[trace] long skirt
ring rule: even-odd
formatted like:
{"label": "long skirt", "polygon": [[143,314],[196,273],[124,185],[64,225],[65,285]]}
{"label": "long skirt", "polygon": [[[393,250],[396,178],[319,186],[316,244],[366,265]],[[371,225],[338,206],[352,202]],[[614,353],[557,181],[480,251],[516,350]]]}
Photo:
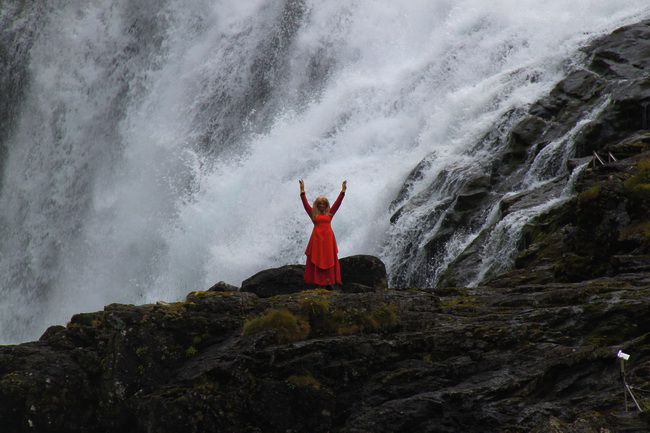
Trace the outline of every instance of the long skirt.
{"label": "long skirt", "polygon": [[322,269],[316,266],[311,260],[310,256],[307,256],[307,261],[305,269],[304,278],[305,282],[322,286],[337,284],[341,284],[341,274],[339,261],[336,257],[334,266],[326,269]]}

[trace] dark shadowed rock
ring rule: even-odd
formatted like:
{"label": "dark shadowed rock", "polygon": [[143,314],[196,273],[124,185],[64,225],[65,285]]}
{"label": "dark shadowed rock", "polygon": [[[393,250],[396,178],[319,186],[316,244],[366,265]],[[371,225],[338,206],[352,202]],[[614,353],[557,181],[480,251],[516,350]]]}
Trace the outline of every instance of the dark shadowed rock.
{"label": "dark shadowed rock", "polygon": [[[38,342],[0,347],[0,431],[19,433],[193,432],[338,433],[455,433],[459,432],[512,433],[638,433],[650,431],[649,419],[628,400],[627,413],[616,353],[620,350],[632,355],[626,366],[627,382],[637,390],[650,387],[650,275],[641,273],[580,283],[444,289],[390,289],[372,293],[346,294],[323,290],[265,298],[242,292],[205,291],[189,293],[186,302],[138,306],[113,304],[98,312],[74,315],[67,327],[51,327]],[[308,333],[291,342],[278,343],[276,322],[254,333],[242,332],[249,323],[266,316],[270,310],[293,314],[309,325]]]}
{"label": "dark shadowed rock", "polygon": [[250,292],[264,298],[282,294],[289,294],[299,292],[299,291],[312,289],[318,286],[305,283],[303,276],[305,267],[304,265],[287,265],[281,267],[263,270],[243,281],[240,290],[244,292]]}
{"label": "dark shadowed rock", "polygon": [[[650,142],[650,82],[648,75],[650,64],[650,21],[646,20],[620,29],[584,47],[585,62],[568,73],[549,94],[534,103],[523,117],[513,118],[513,125],[508,124],[513,113],[505,113],[499,124],[484,137],[478,147],[486,149],[498,142],[493,160],[481,162],[487,166],[474,172],[441,173],[425,188],[404,202],[412,185],[426,177],[430,155],[411,173],[398,197],[399,207],[390,222],[397,225],[407,216],[406,221],[418,221],[409,228],[409,237],[425,248],[414,247],[413,242],[395,242],[401,261],[390,269],[393,284],[418,286],[431,284],[466,285],[501,272],[514,261],[515,255],[502,258],[503,265],[486,263],[482,255],[494,232],[513,209],[531,209],[558,196],[569,177],[569,168],[574,169],[578,161],[584,162],[596,152],[607,162],[610,153],[630,169],[637,164],[629,159],[649,150]],[[567,238],[562,246],[575,250],[546,274],[552,277],[554,273],[572,281],[610,273],[612,267],[606,258],[613,254],[631,254],[636,246],[615,238],[624,218],[635,218],[646,210],[633,209],[623,194],[617,194],[619,210],[606,212],[601,230],[595,242],[579,232],[566,232]],[[559,180],[511,197],[503,193],[516,190],[523,184],[530,163],[551,144],[566,139],[570,130],[571,160],[566,166],[558,158],[545,164],[545,176]],[[540,231],[560,232],[564,223],[548,225],[548,217],[544,216],[525,228],[518,243],[518,251],[529,256],[527,249]],[[447,262],[447,252],[457,233],[478,234],[451,263]],[[451,177],[459,179],[451,203],[437,203],[439,193]],[[588,254],[578,250],[585,237],[592,245],[602,244],[595,250],[597,261],[589,263]],[[502,212],[497,215],[485,211],[498,206]],[[575,178],[578,193],[586,182]],[[603,205],[606,198],[603,193],[595,204]],[[434,208],[422,213],[422,202]],[[479,180],[484,192],[472,185]],[[625,181],[625,173],[615,174],[621,181]],[[567,208],[563,213],[572,215],[575,210]],[[435,276],[431,276],[430,268],[439,270]],[[604,170],[599,170],[596,177],[605,176]],[[597,228],[600,222],[593,219],[592,225]],[[575,201],[564,206],[575,206]]]}
{"label": "dark shadowed rock", "polygon": [[225,281],[220,281],[208,289],[208,291],[230,292],[233,292],[238,290],[239,289],[235,286],[224,282]]}
{"label": "dark shadowed rock", "polygon": [[381,290],[387,288],[387,274],[385,265],[378,257],[367,255],[356,255],[354,256],[345,257],[340,260],[343,285],[342,290],[348,292],[371,291]]}
{"label": "dark shadowed rock", "polygon": [[[341,271],[343,284],[333,286],[329,288],[349,293],[359,293],[370,292],[387,288],[387,276],[385,264],[378,258],[368,255],[357,255],[340,259]],[[287,265],[281,267],[263,270],[242,282],[241,291],[253,293],[260,297],[269,297],[282,294],[289,294],[317,288],[317,285],[305,283],[303,277],[305,265]]]}

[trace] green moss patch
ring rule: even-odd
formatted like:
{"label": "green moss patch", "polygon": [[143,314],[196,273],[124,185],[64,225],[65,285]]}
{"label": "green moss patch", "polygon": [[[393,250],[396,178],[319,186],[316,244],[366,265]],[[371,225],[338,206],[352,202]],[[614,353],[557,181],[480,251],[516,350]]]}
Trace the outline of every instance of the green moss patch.
{"label": "green moss patch", "polygon": [[305,339],[309,335],[310,327],[308,322],[285,309],[271,309],[262,315],[247,321],[244,325],[242,335],[246,336],[265,331],[275,331],[277,342],[282,344]]}
{"label": "green moss patch", "polygon": [[292,388],[306,388],[310,387],[318,389],[322,388],[321,387],[321,383],[311,375],[292,375],[286,379],[286,383]]}
{"label": "green moss patch", "polygon": [[603,186],[596,184],[578,194],[577,199],[580,204],[584,204],[597,198]]}
{"label": "green moss patch", "polygon": [[398,308],[392,305],[382,304],[373,306],[336,303],[339,295],[332,292],[319,290],[298,293],[289,297],[290,303],[283,308],[277,308],[269,310],[263,314],[246,322],[242,334],[244,336],[268,330],[276,331],[278,344],[301,340],[310,337],[320,337],[324,336],[390,332],[398,327]]}
{"label": "green moss patch", "polygon": [[641,158],[638,163],[636,172],[624,182],[624,186],[626,189],[627,193],[635,198],[644,199],[650,199],[650,158]]}
{"label": "green moss patch", "polygon": [[80,313],[73,316],[70,321],[70,325],[84,326],[88,326],[95,327],[102,322],[102,318],[100,313]]}
{"label": "green moss patch", "polygon": [[621,232],[621,235],[625,237],[631,236],[638,235],[646,240],[650,240],[650,220],[632,225],[628,227]]}

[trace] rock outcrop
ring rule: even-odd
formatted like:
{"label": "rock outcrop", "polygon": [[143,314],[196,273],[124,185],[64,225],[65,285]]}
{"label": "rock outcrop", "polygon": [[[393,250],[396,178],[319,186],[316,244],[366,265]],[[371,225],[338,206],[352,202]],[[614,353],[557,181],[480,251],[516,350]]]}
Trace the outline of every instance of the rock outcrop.
{"label": "rock outcrop", "polygon": [[[593,159],[597,166],[602,165],[594,156],[595,151],[607,165],[577,178],[576,190],[582,192],[610,175],[616,178],[606,186],[599,200],[605,200],[605,193],[612,193],[607,206],[620,208],[608,211],[609,217],[598,211],[599,217],[591,218],[590,224],[606,233],[599,233],[591,239],[594,246],[598,244],[596,261],[580,271],[570,263],[574,253],[583,262],[589,254],[579,251],[586,236],[582,233],[568,233],[553,253],[566,252],[564,279],[576,281],[608,273],[607,257],[631,254],[636,255],[637,245],[612,241],[627,224],[626,219],[638,221],[648,216],[647,200],[631,199],[623,184],[636,168],[642,153],[650,150],[650,82],[647,74],[650,69],[650,21],[645,21],[616,31],[584,48],[585,66],[575,69],[552,90],[549,95],[531,106],[526,115],[512,127],[506,128],[512,113],[508,113],[503,120],[477,147],[491,150],[492,160],[485,160],[483,169],[463,174],[461,191],[448,202],[442,203],[429,214],[416,212],[422,220],[415,230],[430,234],[423,249],[412,248],[407,242],[403,242],[402,263],[390,277],[400,285],[404,280],[414,285],[427,278],[409,277],[411,270],[433,265],[435,270],[445,256],[446,245],[458,232],[479,233],[451,265],[446,263],[437,281],[443,285],[465,285],[476,281],[476,269],[480,268],[484,246],[490,242],[490,237],[504,218],[517,209],[533,209],[560,195],[570,174],[559,155],[547,160],[544,170],[563,177],[513,197],[505,194],[513,190],[513,185],[521,185],[534,160],[555,144],[565,142],[566,151],[584,162]],[[577,205],[574,200],[540,217],[539,223],[525,228],[520,246],[522,250],[528,247],[539,230],[570,231],[575,224],[570,220]],[[420,204],[446,184],[451,174],[444,172],[427,189],[396,211],[392,221],[396,222],[411,208],[418,210]],[[422,176],[427,164],[413,170],[409,182]],[[498,263],[487,271],[488,276],[502,271]],[[488,210],[494,207],[500,212],[497,217],[488,217]],[[589,212],[583,207],[580,218],[588,218]],[[610,155],[617,159],[618,163],[610,164]],[[576,160],[568,162],[574,169]],[[504,257],[503,261],[510,263],[510,257]]]}
{"label": "rock outcrop", "polygon": [[483,284],[500,285],[509,285],[525,283],[575,282],[592,279],[599,276],[614,276],[622,273],[650,271],[650,151],[590,168],[581,176],[576,186],[578,194],[574,199],[529,223],[524,230],[523,247],[516,260],[512,270],[486,280]]}
{"label": "rock outcrop", "polygon": [[[388,280],[385,264],[376,257],[368,255],[356,255],[340,259],[341,273],[343,284],[336,285],[332,288],[345,293],[351,293],[370,292],[387,288],[387,278]],[[305,283],[303,278],[305,265],[286,265],[278,268],[263,270],[242,282],[241,291],[253,293],[261,297],[269,297],[281,294],[289,294],[304,290],[316,289],[316,285]]]}
{"label": "rock outcrop", "polygon": [[628,383],[637,389],[650,388],[650,273],[637,273],[579,283],[443,289],[391,289],[368,293],[346,294],[320,289],[262,299],[251,293],[210,291],[190,293],[185,302],[150,305],[108,305],[103,311],[75,315],[66,327],[51,327],[39,341],[0,348],[0,424],[6,432],[265,432],[470,432],[585,432],[648,431],[650,420],[629,401],[626,413],[618,350],[631,354],[625,365]]}

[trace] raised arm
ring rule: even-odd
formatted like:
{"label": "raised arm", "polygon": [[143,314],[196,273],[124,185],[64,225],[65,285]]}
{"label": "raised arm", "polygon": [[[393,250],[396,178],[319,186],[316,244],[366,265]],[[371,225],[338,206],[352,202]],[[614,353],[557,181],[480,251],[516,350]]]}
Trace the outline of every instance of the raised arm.
{"label": "raised arm", "polygon": [[330,215],[333,216],[336,212],[340,206],[345,195],[345,194],[347,187],[347,181],[343,181],[341,191],[339,195],[333,205],[331,206],[330,211]]}
{"label": "raised arm", "polygon": [[312,208],[308,201],[307,201],[305,192],[304,187],[304,182],[301,178],[299,181],[300,187],[300,196],[305,210],[311,219],[313,218],[312,209]]}

